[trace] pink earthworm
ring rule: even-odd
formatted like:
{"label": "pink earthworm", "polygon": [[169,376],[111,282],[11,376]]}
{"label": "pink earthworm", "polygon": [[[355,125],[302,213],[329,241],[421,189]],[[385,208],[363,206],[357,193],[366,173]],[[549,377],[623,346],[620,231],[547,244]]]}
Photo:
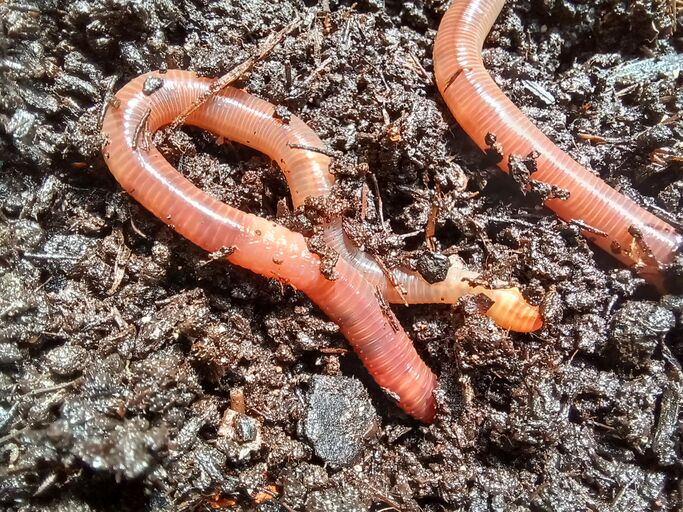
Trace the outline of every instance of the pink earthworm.
{"label": "pink earthworm", "polygon": [[536,169],[530,177],[570,193],[567,199],[553,198],[545,200],[545,205],[566,221],[576,221],[590,228],[583,233],[597,245],[662,289],[666,288],[662,270],[673,261],[683,242],[683,238],[672,226],[655,216],[612,188],[560,149],[525,117],[522,112],[504,95],[484,67],[481,55],[484,41],[506,0],[454,0],[441,22],[434,45],[433,58],[437,85],[451,112],[463,129],[483,151],[489,148],[494,138],[504,154],[499,166],[505,171],[509,172],[509,158],[513,155],[525,157],[534,154]]}
{"label": "pink earthworm", "polygon": [[[208,90],[211,81],[184,71],[168,71],[164,73],[153,72],[135,78],[121,89],[106,110],[102,130],[107,141],[103,147],[103,156],[111,172],[124,189],[154,215],[187,239],[210,252],[225,250],[229,261],[263,276],[276,279],[304,292],[340,329],[377,383],[397,399],[400,407],[419,420],[430,423],[435,413],[435,376],[420,358],[408,337],[391,311],[378,300],[377,291],[352,264],[340,257],[335,267],[337,279],[332,281],[321,275],[319,257],[309,251],[304,237],[273,222],[226,205],[196,187],[172,166],[149,141],[149,135],[172,121]],[[307,178],[311,166],[327,170],[328,159],[316,151],[292,148],[291,144],[320,147],[322,141],[295,115],[287,123],[274,117],[274,106],[239,89],[226,88],[221,92],[212,96],[187,118],[186,122],[264,152],[277,161],[287,177],[296,176],[297,188],[291,190],[295,202],[301,197],[319,195],[321,184]]]}

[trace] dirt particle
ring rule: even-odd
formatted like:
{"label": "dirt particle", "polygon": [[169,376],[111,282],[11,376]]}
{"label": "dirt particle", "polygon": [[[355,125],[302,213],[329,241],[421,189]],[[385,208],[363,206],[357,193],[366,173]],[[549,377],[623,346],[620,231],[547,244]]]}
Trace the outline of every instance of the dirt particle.
{"label": "dirt particle", "polygon": [[423,251],[417,261],[417,270],[420,274],[427,282],[432,283],[440,282],[446,279],[450,265],[449,258],[441,254],[428,251]]}
{"label": "dirt particle", "polygon": [[629,367],[641,367],[647,364],[658,345],[675,325],[675,317],[671,311],[653,302],[637,302],[629,301],[616,313],[613,319],[610,335],[610,347],[621,362]]}
{"label": "dirt particle", "polygon": [[82,371],[87,360],[87,352],[82,346],[66,344],[51,350],[46,354],[46,362],[48,367],[53,374],[64,377],[77,374]]}
{"label": "dirt particle", "polygon": [[162,87],[163,87],[163,79],[155,76],[149,76],[145,81],[143,85],[143,89],[142,90],[145,95],[149,96],[151,95]]}

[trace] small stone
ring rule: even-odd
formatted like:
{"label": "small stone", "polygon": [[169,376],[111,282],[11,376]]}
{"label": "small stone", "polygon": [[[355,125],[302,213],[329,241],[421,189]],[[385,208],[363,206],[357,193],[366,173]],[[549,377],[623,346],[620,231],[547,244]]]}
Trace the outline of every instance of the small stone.
{"label": "small stone", "polygon": [[273,118],[278,119],[285,124],[289,123],[291,119],[291,113],[285,106],[279,105],[275,107]]}
{"label": "small stone", "polygon": [[163,81],[160,77],[150,76],[145,81],[143,87],[143,93],[148,96],[152,94],[163,86]]}
{"label": "small stone", "polygon": [[441,254],[428,251],[424,251],[420,256],[417,262],[417,270],[424,279],[431,284],[440,282],[446,279],[450,265],[449,258]]}
{"label": "small stone", "polygon": [[49,370],[54,374],[60,376],[69,376],[80,373],[83,369],[87,356],[87,352],[83,347],[76,345],[62,345],[49,351],[46,356],[46,363]]}
{"label": "small stone", "polygon": [[218,432],[219,438],[217,442],[217,447],[233,461],[242,461],[247,460],[262,447],[262,440],[260,426],[256,419],[237,412],[231,409],[227,409],[224,413],[219,426]]}
{"label": "small stone", "polygon": [[372,436],[377,426],[377,415],[366,390],[358,380],[344,377],[315,376],[313,380],[306,415],[303,421],[303,432],[313,446],[316,455],[326,462],[335,466],[346,466],[352,464],[363,451],[366,440]]}
{"label": "small stone", "polygon": [[235,419],[234,424],[237,438],[240,442],[247,443],[255,440],[257,436],[258,432],[256,421],[252,418],[242,415],[238,415]]}

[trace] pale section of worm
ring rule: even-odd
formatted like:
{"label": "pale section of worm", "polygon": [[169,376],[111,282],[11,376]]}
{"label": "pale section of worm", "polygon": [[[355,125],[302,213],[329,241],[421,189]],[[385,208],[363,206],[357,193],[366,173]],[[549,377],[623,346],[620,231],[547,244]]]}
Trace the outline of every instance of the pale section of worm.
{"label": "pale section of worm", "polygon": [[518,332],[531,332],[539,329],[543,322],[538,308],[529,304],[517,288],[492,289],[470,285],[468,280],[476,281],[478,273],[464,269],[461,263],[453,260],[445,280],[432,284],[428,283],[419,273],[401,269],[390,269],[394,283],[390,282],[382,269],[372,257],[352,244],[343,234],[341,222],[337,221],[327,226],[325,233],[326,242],[344,258],[351,262],[355,268],[360,269],[367,279],[374,284],[390,303],[427,304],[437,303],[452,304],[466,294],[484,294],[493,302],[486,312],[500,327]]}
{"label": "pale section of worm", "polygon": [[[320,274],[320,258],[308,251],[304,237],[268,220],[246,213],[222,203],[196,187],[167,162],[155,147],[149,144],[150,134],[167,124],[184,111],[208,88],[210,81],[184,71],[169,71],[165,73],[149,73],[132,80],[119,91],[105,114],[102,131],[107,140],[103,148],[103,156],[111,172],[123,188],[153,214],[189,240],[210,252],[231,248],[228,261],[264,276],[280,280],[304,292],[336,323],[378,384],[398,398],[398,405],[415,418],[427,422],[431,421],[435,413],[434,390],[437,379],[421,359],[391,311],[381,305],[376,296],[377,291],[352,264],[340,257],[335,268],[338,278],[332,282]],[[235,88],[228,88],[211,97],[187,119],[188,123],[264,152],[277,162],[294,187],[291,191],[295,203],[303,198],[327,193],[318,187],[329,187],[331,177],[325,178],[329,162],[325,156],[314,151],[290,148],[290,144],[320,147],[322,142],[302,121],[293,115],[287,124],[274,118],[274,106]],[[151,78],[162,80],[162,86],[145,95],[145,81]],[[320,170],[311,180],[311,168]]]}
{"label": "pale section of worm", "polygon": [[483,151],[487,149],[487,134],[494,134],[497,142],[501,144],[504,156],[499,165],[504,171],[508,172],[508,160],[511,155],[526,156],[534,152],[540,154],[536,160],[537,171],[530,177],[569,192],[569,199],[548,199],[545,204],[565,221],[577,221],[591,227],[593,232],[585,230],[584,234],[597,245],[625,264],[633,267],[646,278],[661,288],[666,288],[661,270],[673,261],[683,242],[683,238],[672,226],[655,216],[612,188],[561,150],[525,117],[522,112],[504,95],[484,67],[481,54],[484,41],[504,5],[505,0],[454,0],[441,22],[434,45],[433,58],[437,85],[450,110],[462,128]]}

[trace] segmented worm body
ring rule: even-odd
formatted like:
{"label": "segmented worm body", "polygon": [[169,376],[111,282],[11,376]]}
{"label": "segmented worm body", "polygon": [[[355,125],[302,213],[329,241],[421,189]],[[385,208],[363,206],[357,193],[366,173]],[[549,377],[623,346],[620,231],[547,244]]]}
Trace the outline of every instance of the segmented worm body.
{"label": "segmented worm body", "polygon": [[542,327],[542,319],[538,308],[528,304],[517,288],[488,289],[481,286],[471,286],[467,280],[476,280],[478,273],[464,269],[458,261],[452,261],[446,279],[440,282],[430,284],[417,272],[399,268],[390,270],[391,278],[388,278],[385,272],[371,256],[353,245],[343,233],[341,223],[337,221],[328,225],[325,231],[325,242],[364,274],[367,280],[380,290],[387,301],[392,303],[425,304],[439,303],[452,304],[464,295],[481,293],[492,300],[493,304],[486,312],[500,327],[519,332],[532,332]]}
{"label": "segmented worm body", "polygon": [[593,228],[583,233],[600,247],[627,265],[632,266],[653,283],[662,286],[661,268],[671,262],[683,240],[673,227],[645,210],[631,200],[619,193],[563,152],[527,119],[500,90],[483,66],[481,53],[484,41],[506,0],[455,0],[441,21],[435,43],[433,57],[437,85],[449,108],[460,125],[482,150],[486,150],[491,142],[489,134],[495,135],[496,142],[501,144],[504,156],[499,165],[506,172],[510,155],[526,157],[533,152],[538,154],[536,161],[537,170],[530,177],[570,193],[568,199],[550,198],[544,203],[561,218],[567,221],[579,221]]}
{"label": "segmented worm body", "polygon": [[[149,134],[168,124],[207,90],[210,81],[184,71],[169,71],[163,74],[149,73],[132,80],[116,94],[118,106],[110,105],[104,117],[103,132],[108,139],[103,151],[105,161],[121,186],[147,209],[183,236],[211,253],[226,248],[230,262],[265,276],[280,280],[306,293],[340,328],[376,381],[398,398],[398,405],[411,415],[425,422],[431,421],[435,412],[433,392],[436,384],[435,376],[420,358],[409,339],[391,312],[380,305],[374,287],[347,261],[340,257],[335,268],[338,278],[332,282],[321,275],[319,257],[308,251],[304,237],[268,220],[246,213],[222,203],[196,187],[173,168],[149,142]],[[287,176],[298,184],[291,190],[296,202],[302,197],[320,194],[321,182],[307,179],[312,167],[327,171],[328,160],[320,153],[303,149],[291,149],[290,144],[319,147],[322,141],[299,119],[292,116],[288,123],[275,119],[272,105],[237,89],[228,88],[210,98],[187,119],[188,123],[262,151],[278,162]]]}

